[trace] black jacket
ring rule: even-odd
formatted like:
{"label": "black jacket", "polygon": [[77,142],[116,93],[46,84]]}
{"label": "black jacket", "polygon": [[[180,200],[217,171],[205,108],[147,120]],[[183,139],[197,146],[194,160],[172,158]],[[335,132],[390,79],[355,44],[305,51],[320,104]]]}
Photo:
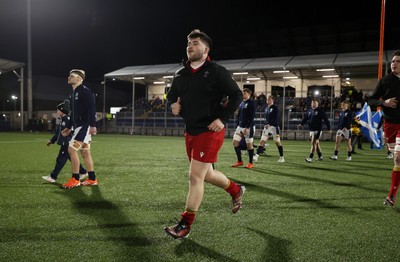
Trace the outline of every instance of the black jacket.
{"label": "black jacket", "polygon": [[[167,96],[169,103],[175,103],[180,96],[181,110],[180,115],[183,119],[185,123],[187,132],[191,135],[196,135],[208,131],[207,126],[216,119],[219,118],[224,122],[228,121],[231,115],[238,107],[242,99],[242,93],[238,86],[229,73],[225,68],[212,61],[206,61],[201,68],[194,73],[191,70],[190,65],[187,64],[176,72],[169,92]],[[228,97],[228,102],[224,103],[224,97]]]}
{"label": "black jacket", "polygon": [[279,112],[278,107],[274,104],[272,104],[272,105],[265,108],[265,116],[266,122],[265,120],[265,125],[276,126],[274,127],[279,127]]}
{"label": "black jacket", "polygon": [[351,113],[350,109],[346,109],[348,110],[342,111],[340,112],[339,117],[338,129],[342,129],[345,128],[349,129],[351,128],[351,124],[353,120],[352,111]]}
{"label": "black jacket", "polygon": [[254,100],[250,99],[241,102],[238,109],[238,126],[244,128],[252,128],[254,125],[254,119],[256,111],[256,106]]}
{"label": "black jacket", "polygon": [[325,122],[325,124],[328,130],[330,130],[331,129],[329,120],[328,119],[325,112],[322,108],[318,107],[314,109],[310,108],[304,117],[300,125],[304,125],[308,120],[309,128],[310,126],[310,131],[321,131],[323,122]]}
{"label": "black jacket", "polygon": [[77,127],[85,125],[89,125],[92,127],[96,127],[96,111],[94,95],[90,89],[83,85],[79,85],[75,90],[73,90],[69,98],[70,100],[71,111],[70,115],[71,119],[70,124],[67,128],[71,128],[71,126]]}
{"label": "black jacket", "polygon": [[390,74],[385,76],[379,80],[376,87],[372,93],[369,98],[368,103],[371,107],[382,106],[384,119],[392,123],[400,124],[400,104],[398,104],[396,108],[391,108],[383,106],[382,105],[385,100],[391,98],[396,97],[399,102],[400,100],[400,78],[393,74]]}
{"label": "black jacket", "polygon": [[60,118],[60,124],[58,124],[56,130],[54,134],[50,140],[51,143],[53,144],[57,142],[57,144],[62,145],[68,145],[69,142],[71,138],[71,133],[69,136],[65,137],[61,135],[61,131],[67,126],[69,125],[70,120],[68,116],[66,115],[64,115],[64,116]]}

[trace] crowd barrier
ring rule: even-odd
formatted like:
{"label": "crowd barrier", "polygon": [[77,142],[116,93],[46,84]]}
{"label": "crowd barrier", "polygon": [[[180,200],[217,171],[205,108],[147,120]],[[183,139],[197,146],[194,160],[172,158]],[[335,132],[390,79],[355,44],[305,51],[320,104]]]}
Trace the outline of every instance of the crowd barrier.
{"label": "crowd barrier", "polygon": [[[118,113],[115,119],[100,131],[108,133],[126,134],[145,135],[168,136],[181,136],[184,132],[184,123],[181,117],[174,116],[169,112],[154,112],[146,116],[139,116],[134,118],[134,124],[132,125],[132,116],[130,112]],[[287,112],[285,126],[281,131],[281,139],[300,140],[309,140],[309,132],[306,125],[302,130],[297,129],[297,125],[300,123],[305,112]],[[339,113],[335,110],[330,119],[332,133],[327,132],[323,132],[321,140],[334,140],[336,133],[336,128],[335,124]],[[257,112],[255,118],[256,133],[255,137],[259,138],[263,129],[265,120],[263,112]],[[236,127],[236,121],[233,117],[226,125],[226,137],[232,137]]]}

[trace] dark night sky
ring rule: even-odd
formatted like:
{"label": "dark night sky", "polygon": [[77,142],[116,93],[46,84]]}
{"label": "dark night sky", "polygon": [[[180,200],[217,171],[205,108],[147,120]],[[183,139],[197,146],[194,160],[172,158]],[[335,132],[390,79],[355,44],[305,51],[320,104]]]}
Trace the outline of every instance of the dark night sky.
{"label": "dark night sky", "polygon": [[[250,53],[243,47],[254,38],[278,38],[273,32],[277,29],[294,28],[293,33],[297,27],[311,26],[321,24],[337,24],[356,20],[361,27],[379,28],[381,0],[360,1],[356,0],[318,1],[257,1],[227,1],[223,0],[203,1],[171,1],[95,0],[31,0],[32,32],[32,65],[33,75],[66,76],[70,68],[82,68],[87,71],[88,79],[95,81],[101,81],[104,74],[126,66],[171,63],[178,63],[185,57],[186,35],[194,28],[202,29],[213,38],[215,46],[212,55],[216,60],[245,58],[268,55],[262,46]],[[0,57],[27,63],[27,0],[0,0]],[[399,26],[399,12],[400,8],[398,0],[386,0],[387,27]],[[287,55],[302,55],[288,51]],[[386,49],[398,49],[392,46]]]}

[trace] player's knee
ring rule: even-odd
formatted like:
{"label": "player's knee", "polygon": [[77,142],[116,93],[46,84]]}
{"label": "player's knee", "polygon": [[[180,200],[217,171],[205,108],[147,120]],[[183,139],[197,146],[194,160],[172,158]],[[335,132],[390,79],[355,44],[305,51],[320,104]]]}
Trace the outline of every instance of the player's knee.
{"label": "player's knee", "polygon": [[82,157],[86,157],[88,155],[88,151],[86,150],[82,150],[81,153]]}
{"label": "player's knee", "polygon": [[89,155],[90,145],[88,144],[83,144],[82,147],[81,155],[84,157],[85,157]]}

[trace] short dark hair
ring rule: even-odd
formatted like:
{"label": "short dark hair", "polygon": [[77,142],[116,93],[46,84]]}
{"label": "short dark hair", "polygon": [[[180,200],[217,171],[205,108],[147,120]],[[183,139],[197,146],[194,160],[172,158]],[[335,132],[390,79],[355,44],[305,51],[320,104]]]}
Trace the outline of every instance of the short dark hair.
{"label": "short dark hair", "polygon": [[187,37],[189,39],[200,38],[207,46],[207,47],[211,49],[212,45],[212,40],[207,34],[203,32],[198,29],[195,29],[191,31]]}
{"label": "short dark hair", "polygon": [[267,97],[270,98],[273,100],[275,100],[275,97],[273,95],[271,95],[269,96]]}
{"label": "short dark hair", "polygon": [[393,52],[393,56],[400,56],[400,50],[397,50]]}
{"label": "short dark hair", "polygon": [[243,91],[243,92],[247,92],[251,97],[252,94],[252,90],[248,88],[244,88]]}
{"label": "short dark hair", "polygon": [[311,100],[314,101],[318,102],[318,104],[320,104],[320,100],[317,98],[315,97]]}

